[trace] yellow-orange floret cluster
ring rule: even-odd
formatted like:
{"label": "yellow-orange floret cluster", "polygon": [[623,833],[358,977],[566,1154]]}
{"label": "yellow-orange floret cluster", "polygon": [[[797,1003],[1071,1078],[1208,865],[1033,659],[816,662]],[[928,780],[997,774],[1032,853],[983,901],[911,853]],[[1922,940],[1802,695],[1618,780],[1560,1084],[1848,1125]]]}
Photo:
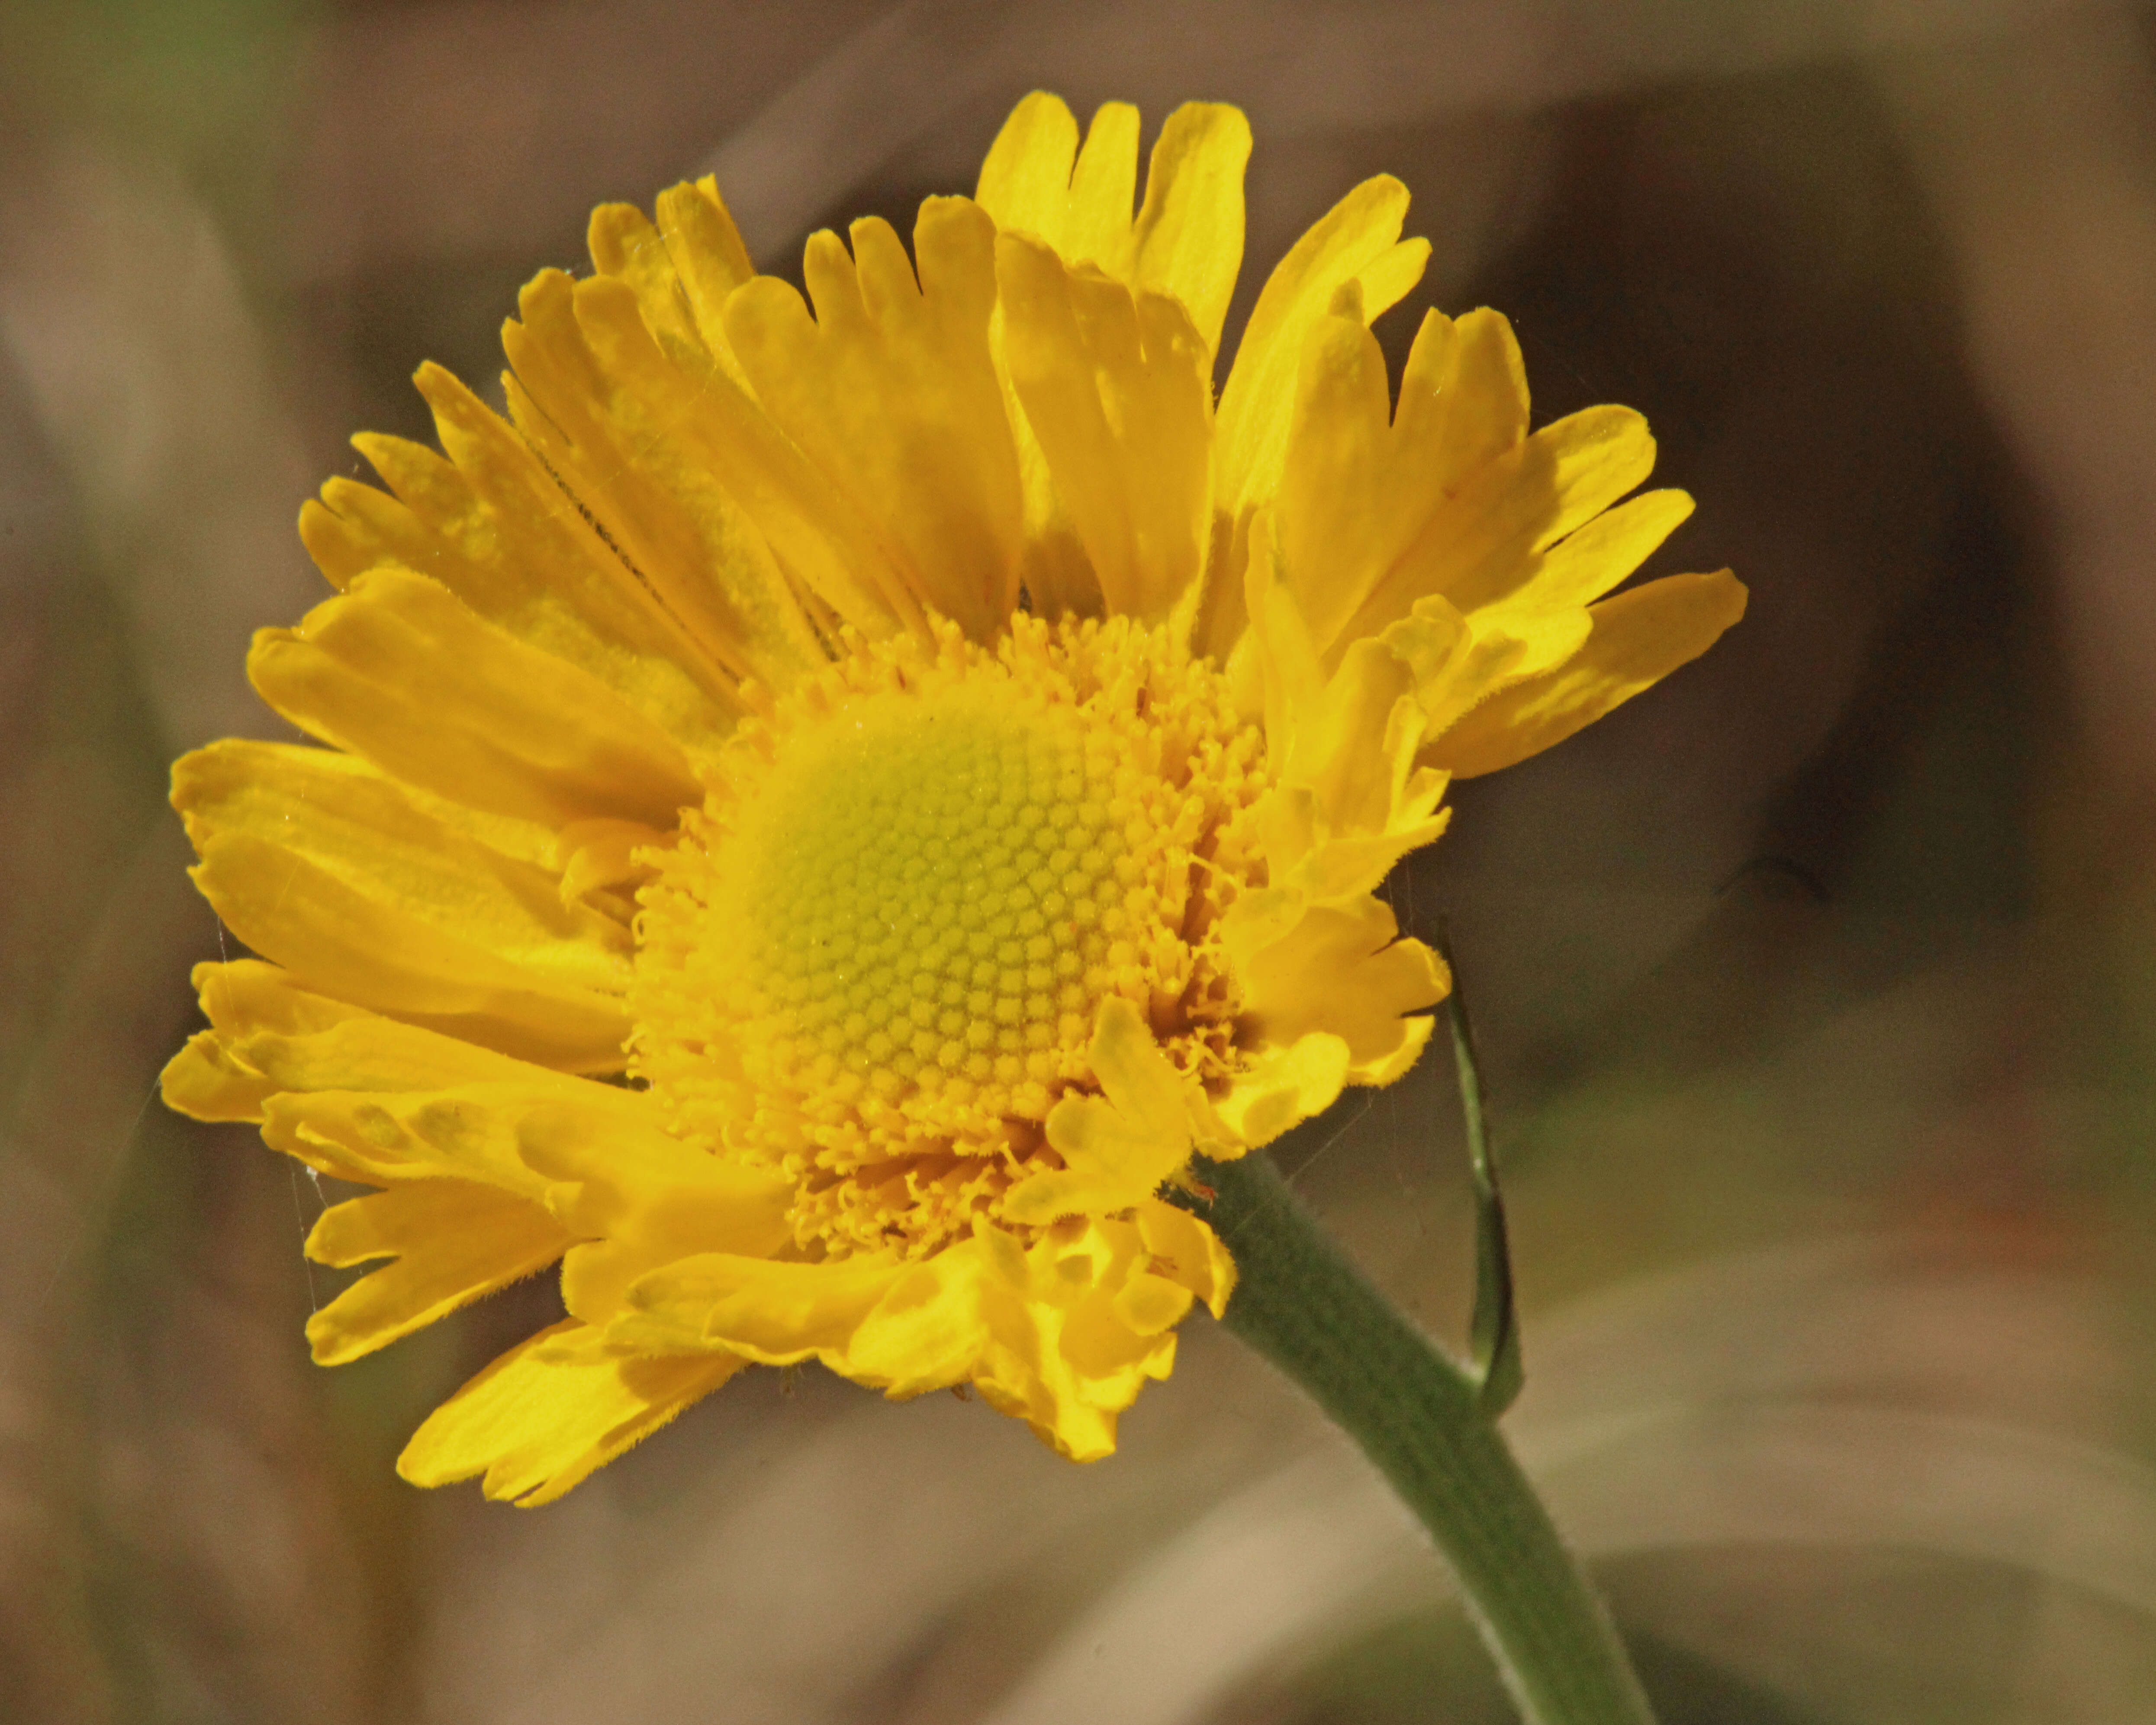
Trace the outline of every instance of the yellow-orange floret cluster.
{"label": "yellow-orange floret cluster", "polygon": [[1097,1089],[1086,1055],[1101,1000],[1119,994],[1141,1008],[1172,1060],[1205,1082],[1234,1070],[1237,997],[1214,933],[1229,902],[1264,877],[1245,818],[1266,784],[1261,735],[1235,716],[1224,678],[1158,633],[1124,620],[1045,623],[1024,616],[991,649],[946,629],[934,642],[851,643],[838,665],[743,726],[711,774],[708,798],[643,892],[637,980],[635,1065],[683,1136],[793,1177],[796,1240],[816,1256],[882,1248],[922,1255],[998,1216],[997,1199],[1049,1157],[1040,1124],[1063,1094]]}

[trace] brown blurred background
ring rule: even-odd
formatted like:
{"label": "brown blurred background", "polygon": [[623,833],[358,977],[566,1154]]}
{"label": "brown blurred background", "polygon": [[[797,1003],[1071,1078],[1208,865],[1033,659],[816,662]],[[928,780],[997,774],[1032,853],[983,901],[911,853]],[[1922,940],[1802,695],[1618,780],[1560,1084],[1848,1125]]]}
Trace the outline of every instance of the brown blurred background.
{"label": "brown blurred background", "polygon": [[[819,1374],[752,1373],[553,1508],[528,1513],[401,1486],[390,1461],[424,1409],[548,1307],[532,1286],[336,1373],[306,1363],[300,1326],[333,1282],[298,1252],[322,1195],[245,1132],[183,1123],[153,1101],[156,1070],[194,1023],[186,968],[222,947],[162,797],[169,757],[217,734],[269,729],[240,675],[246,636],[318,596],[292,517],[360,427],[427,434],[408,374],[425,357],[491,379],[499,322],[536,268],[579,262],[585,212],[714,167],[762,263],[788,274],[814,226],[959,189],[1017,95],[1236,100],[1255,126],[1246,287],[1352,182],[1387,168],[1407,179],[1436,258],[1418,305],[1505,309],[1524,343],[1540,421],[1605,398],[1641,407],[1700,511],[1657,567],[1736,567],[1754,593],[1748,620],[1704,662],[1553,755],[1458,791],[1455,831],[1396,888],[1405,921],[1449,916],[1489,1063],[1527,1307],[1529,1387],[1511,1429],[1614,1594],[1666,1721],[2119,1721],[2156,1717],[2156,25],[2145,10],[2053,0],[1240,0],[1142,4],[493,0],[19,0],[0,6],[0,1716],[35,1722],[956,1722],[1310,1725],[1506,1717],[1427,1552],[1351,1453],[1223,1333],[1193,1321],[1176,1378],[1142,1399],[1117,1458],[1075,1469],[976,1404],[888,1405]],[[1466,1302],[1466,1209],[1455,1101],[1440,1060],[1284,1147],[1302,1189],[1375,1275],[1444,1334]]]}

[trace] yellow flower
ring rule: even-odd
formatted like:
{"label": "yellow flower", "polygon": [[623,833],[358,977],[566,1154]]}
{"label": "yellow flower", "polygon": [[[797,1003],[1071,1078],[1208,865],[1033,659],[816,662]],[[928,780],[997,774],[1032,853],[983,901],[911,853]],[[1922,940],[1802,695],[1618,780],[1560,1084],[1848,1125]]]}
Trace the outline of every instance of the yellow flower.
{"label": "yellow flower", "polygon": [[1205,1223],[1159,1198],[1197,1150],[1230,1158],[1415,1060],[1446,978],[1373,891],[1400,857],[1439,835],[1447,778],[1497,769],[1562,739],[1705,649],[1743,606],[1728,573],[1674,577],[1604,599],[1690,510],[1674,490],[1616,503],[1650,472],[1653,442],[1629,409],[1590,408],[1531,434],[1519,351],[1497,315],[1424,316],[1394,405],[1370,321],[1414,285],[1428,247],[1399,239],[1408,194],[1388,177],[1355,187],[1272,271],[1215,402],[1215,351],[1241,254],[1246,122],[1230,107],[1189,105],[1166,121],[1136,214],[1137,114],[1105,106],[1084,141],[1060,100],[1024,100],[993,146],[975,196],[927,202],[908,251],[880,220],[808,243],[808,297],[754,272],[711,180],[593,216],[592,278],[542,273],[506,327],[508,424],[435,367],[418,374],[445,451],[362,436],[388,490],[334,479],[300,531],[339,595],[254,647],[254,686],[322,747],[225,741],[182,760],[174,778],[206,896],[257,957],[204,966],[197,978],[209,1022],[166,1071],[167,1100],[201,1119],[259,1121],[267,1142],[326,1174],[379,1189],[327,1209],[306,1250],[337,1266],[382,1260],[310,1322],[316,1358],[345,1362],[558,1260],[567,1318],[500,1358],[424,1422],[399,1466],[424,1485],[483,1474],[492,1496],[546,1502],[748,1363],[816,1361],[896,1397],[967,1384],[1074,1458],[1099,1457],[1194,1300],[1221,1310],[1235,1268]]}

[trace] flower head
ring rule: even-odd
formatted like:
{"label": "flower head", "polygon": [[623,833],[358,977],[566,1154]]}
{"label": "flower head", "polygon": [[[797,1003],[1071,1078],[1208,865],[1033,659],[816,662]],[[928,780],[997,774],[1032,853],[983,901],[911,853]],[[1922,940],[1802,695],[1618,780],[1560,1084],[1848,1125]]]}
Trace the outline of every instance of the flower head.
{"label": "flower head", "polygon": [[422,1484],[483,1474],[493,1496],[549,1500],[748,1363],[813,1360],[896,1396],[968,1384],[1075,1458],[1103,1455],[1142,1382],[1168,1374],[1178,1320],[1231,1295],[1232,1257],[1202,1220],[1161,1198],[1197,1151],[1231,1158],[1415,1060],[1446,978],[1373,892],[1399,859],[1440,834],[1448,778],[1497,769],[1560,740],[1705,649],[1743,605],[1728,574],[1673,577],[1605,598],[1690,510],[1679,492],[1637,496],[1654,449],[1636,413],[1592,408],[1530,434],[1520,355],[1501,316],[1425,314],[1394,401],[1369,321],[1414,285],[1428,248],[1399,238],[1408,196],[1384,177],[1355,187],[1272,271],[1216,400],[1215,351],[1241,254],[1246,123],[1229,107],[1186,105],[1165,122],[1138,203],[1136,111],[1107,105],[1084,139],[1060,101],[1034,95],[1005,124],[972,198],[931,198],[907,247],[877,219],[808,243],[808,297],[753,270],[711,181],[593,216],[591,278],[540,275],[506,328],[508,423],[438,367],[419,372],[444,454],[385,436],[357,439],[388,489],[332,480],[300,531],[338,595],[254,647],[254,686],[321,747],[223,742],[175,769],[202,890],[254,957],[200,970],[209,1023],[167,1070],[167,1100],[202,1119],[258,1121],[270,1146],[371,1192],[328,1209],[306,1245],[326,1264],[381,1263],[311,1320],[316,1358],[346,1361],[557,1260],[567,1318],[500,1358],[424,1422],[399,1466]]}

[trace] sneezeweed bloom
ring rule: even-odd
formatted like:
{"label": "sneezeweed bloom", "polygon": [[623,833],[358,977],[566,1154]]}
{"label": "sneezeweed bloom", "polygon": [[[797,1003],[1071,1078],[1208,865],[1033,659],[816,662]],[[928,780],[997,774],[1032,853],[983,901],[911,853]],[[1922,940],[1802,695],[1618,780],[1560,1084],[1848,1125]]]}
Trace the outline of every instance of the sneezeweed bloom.
{"label": "sneezeweed bloom", "polygon": [[1189,105],[1165,122],[1137,203],[1137,114],[1107,105],[1084,138],[1062,102],[1032,95],[994,141],[974,197],[928,200],[907,248],[878,219],[808,243],[808,296],[754,271],[711,180],[593,216],[592,276],[538,275],[507,328],[506,423],[439,368],[418,373],[445,454],[386,436],[357,439],[388,489],[332,480],[300,531],[338,596],[254,644],[254,685],[321,747],[228,740],[181,761],[174,783],[211,904],[255,954],[198,972],[209,1024],[167,1070],[167,1100],[200,1119],[259,1122],[270,1146],[372,1192],[328,1209],[306,1243],[318,1261],[373,1268],[309,1323],[316,1358],[346,1362],[558,1260],[566,1318],[497,1360],[424,1423],[399,1466],[423,1485],[484,1474],[490,1495],[544,1502],[749,1364],[815,1361],[895,1397],[969,1384],[1072,1458],[1102,1456],[1143,1381],[1168,1375],[1179,1319],[1230,1298],[1235,1266],[1204,1219],[1163,1199],[1196,1152],[1229,1160],[1416,1059],[1448,979],[1373,892],[1401,857],[1440,835],[1447,779],[1500,769],[1563,739],[1704,649],[1743,607],[1726,571],[1611,593],[1689,512],[1681,492],[1639,495],[1654,446],[1638,414],[1599,407],[1532,434],[1519,350],[1498,315],[1424,316],[1394,401],[1370,321],[1415,285],[1428,247],[1400,238],[1408,193],[1382,176],[1353,189],[1272,270],[1216,398],[1216,351],[1242,250],[1246,122],[1230,107]]}

